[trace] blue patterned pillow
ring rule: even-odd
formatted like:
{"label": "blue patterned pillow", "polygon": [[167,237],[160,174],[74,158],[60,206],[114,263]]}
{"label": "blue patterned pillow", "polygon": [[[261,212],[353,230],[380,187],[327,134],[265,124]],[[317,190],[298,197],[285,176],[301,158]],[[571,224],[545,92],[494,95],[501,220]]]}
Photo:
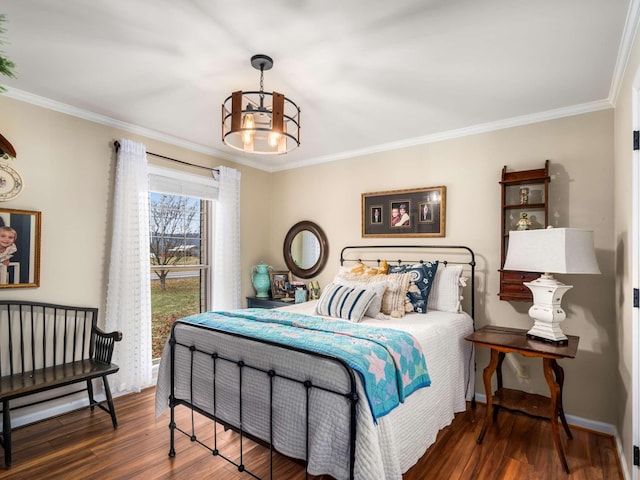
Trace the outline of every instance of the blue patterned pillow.
{"label": "blue patterned pillow", "polygon": [[353,322],[360,322],[372,301],[373,301],[376,293],[372,290],[366,290],[343,285],[339,285],[331,283],[325,287],[316,307],[317,314],[340,318]]}
{"label": "blue patterned pillow", "polygon": [[389,266],[389,273],[410,273],[411,277],[410,287],[407,296],[413,307],[413,312],[423,313],[427,313],[427,304],[429,295],[438,265],[438,261],[409,265],[403,265]]}

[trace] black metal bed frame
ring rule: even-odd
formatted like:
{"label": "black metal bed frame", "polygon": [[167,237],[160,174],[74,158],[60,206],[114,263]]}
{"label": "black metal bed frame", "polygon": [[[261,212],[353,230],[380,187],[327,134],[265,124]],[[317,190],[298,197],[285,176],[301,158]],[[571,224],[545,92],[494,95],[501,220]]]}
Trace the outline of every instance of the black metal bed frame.
{"label": "black metal bed frame", "polygon": [[[354,479],[356,436],[356,408],[359,400],[357,392],[354,371],[341,359],[294,347],[229,332],[208,326],[187,324],[193,327],[276,347],[335,362],[343,368],[350,383],[350,388],[345,391],[339,391],[316,385],[309,379],[302,381],[258,365],[250,365],[240,358],[228,358],[215,351],[204,351],[193,345],[187,345],[176,340],[175,327],[183,323],[178,320],[173,326],[169,340],[170,352],[170,360],[171,392],[169,397],[170,417],[170,444],[169,457],[175,457],[175,431],[182,433],[211,452],[213,456],[218,456],[253,478],[260,479],[255,473],[247,469],[243,459],[243,441],[245,437],[269,447],[269,478],[273,479],[273,401],[274,383],[277,378],[301,385],[306,390],[305,423],[306,447],[304,460],[306,476],[308,479],[309,445],[309,435],[310,391],[316,387],[335,396],[346,398],[350,405],[349,446],[349,478]],[[243,372],[245,368],[264,374],[269,380],[268,402],[269,406],[269,440],[258,438],[244,429],[242,420],[243,392]],[[217,416],[216,373],[218,362],[237,365],[239,425],[235,425]],[[418,249],[463,250],[469,255],[471,261],[463,262],[443,260],[439,263],[469,265],[471,269],[471,317],[474,318],[475,292],[475,253],[467,246],[417,245],[395,245],[367,246],[345,246],[340,253],[340,266],[349,261],[374,262],[380,263],[381,259],[345,258],[345,252],[352,250],[382,250],[393,249],[397,251]],[[211,359],[213,375],[213,412],[208,412],[194,405],[193,393],[194,361],[196,355],[205,355]],[[175,361],[177,348],[189,349],[190,354],[189,381],[190,399],[175,398]],[[217,444],[217,424],[239,433],[239,458],[238,462],[220,452]],[[208,445],[198,439],[195,428],[194,411],[214,421],[213,438],[213,446]],[[191,408],[191,432],[178,428],[175,419],[175,408],[178,404]],[[397,260],[398,264],[423,262],[423,260]]]}
{"label": "black metal bed frame", "polygon": [[[246,363],[242,360],[227,358],[215,352],[204,351],[194,346],[180,343],[175,339],[174,330],[179,321],[174,324],[169,342],[171,350],[171,393],[169,401],[170,409],[170,457],[175,456],[174,432],[176,430],[190,437],[191,441],[198,443],[209,450],[215,456],[219,456],[228,462],[236,466],[239,472],[245,472],[255,478],[260,479],[257,475],[247,469],[243,461],[243,437],[264,444],[266,440],[257,438],[243,428],[242,419],[242,403],[243,369],[249,369],[262,373],[269,378],[269,440],[266,442],[270,451],[270,474],[269,478],[273,478],[273,395],[274,381],[278,378],[298,384],[304,387],[306,391],[305,422],[306,444],[305,466],[309,462],[309,405],[310,390],[316,388],[347,399],[350,404],[350,478],[353,478],[355,459],[356,406],[359,399],[356,390],[356,382],[353,370],[341,359],[273,342],[228,332],[207,326],[189,324],[189,326],[211,331],[230,336],[277,347],[336,362],[343,368],[349,380],[350,386],[348,390],[342,392],[313,384],[311,380],[301,381],[286,375],[282,375],[272,369],[266,369]],[[237,366],[239,391],[238,404],[240,415],[240,424],[236,426],[217,416],[216,375],[217,362],[226,362]],[[193,391],[194,359],[196,354],[206,355],[211,358],[214,375],[213,384],[213,413],[207,412],[193,405]],[[189,349],[191,359],[189,384],[191,388],[189,400],[175,398],[175,349],[179,347]],[[237,431],[240,436],[240,455],[239,463],[220,453],[217,447],[217,422],[226,428]],[[198,440],[195,429],[193,410],[214,421],[214,445],[211,447]],[[181,404],[192,409],[191,420],[191,432],[185,431],[176,426],[174,407]]]}

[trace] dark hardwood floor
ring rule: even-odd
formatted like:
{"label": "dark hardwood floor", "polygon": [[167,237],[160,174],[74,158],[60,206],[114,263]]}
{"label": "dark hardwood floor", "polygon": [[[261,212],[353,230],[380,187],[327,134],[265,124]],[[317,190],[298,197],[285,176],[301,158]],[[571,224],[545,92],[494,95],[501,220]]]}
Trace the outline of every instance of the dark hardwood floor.
{"label": "dark hardwood floor", "polygon": [[[8,480],[27,479],[186,479],[249,480],[250,476],[238,472],[236,468],[180,434],[176,436],[176,456],[172,459],[167,456],[169,447],[168,411],[156,420],[154,410],[154,388],[141,393],[120,397],[115,400],[119,423],[117,431],[112,428],[109,415],[98,409],[93,412],[86,409],[16,430],[13,435],[14,463],[10,469],[0,468],[0,478]],[[405,480],[439,479],[572,480],[618,480],[623,478],[613,438],[572,426],[573,440],[563,439],[571,474],[567,475],[563,472],[553,445],[549,422],[506,412],[500,413],[497,423],[490,428],[482,445],[475,443],[485,409],[480,403],[477,408],[458,414],[450,426],[441,431],[436,442],[419,462],[404,475]],[[268,479],[268,450],[250,442],[244,446],[245,462],[251,470]],[[303,467],[298,463],[277,455],[273,478],[291,480],[304,479]],[[224,452],[227,444],[238,441],[238,434],[221,430],[218,434],[219,449]],[[189,426],[190,422],[188,411],[180,407],[177,424]],[[205,420],[196,416],[196,426],[205,424]],[[199,435],[207,428],[198,428]],[[228,455],[235,455],[235,448]]]}

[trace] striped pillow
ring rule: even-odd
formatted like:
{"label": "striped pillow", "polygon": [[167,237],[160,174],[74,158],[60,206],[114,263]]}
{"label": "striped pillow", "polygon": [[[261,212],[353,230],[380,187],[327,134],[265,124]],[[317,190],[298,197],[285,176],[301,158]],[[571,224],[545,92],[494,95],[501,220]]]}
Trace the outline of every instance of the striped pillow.
{"label": "striped pillow", "polygon": [[[351,273],[340,273],[339,276],[347,280],[360,282],[364,284],[375,282],[385,282],[386,288],[382,300],[380,311],[382,318],[399,318],[404,316],[406,312],[411,312],[413,308],[406,295],[410,286],[411,274],[407,273],[393,273],[386,275],[355,275]],[[344,283],[341,281],[334,279],[334,283]],[[380,318],[379,314],[376,318]]]}
{"label": "striped pillow", "polygon": [[375,295],[374,291],[355,288],[343,285],[337,285],[333,283],[329,283],[324,289],[315,309],[319,315],[323,315],[340,318],[353,322],[360,322],[370,304],[374,299]]}
{"label": "striped pillow", "polygon": [[334,284],[342,285],[372,291],[375,293],[375,297],[369,305],[364,315],[374,318],[377,318],[380,313],[383,299],[387,287],[388,281],[370,282],[362,282],[348,280],[338,275],[333,280]]}

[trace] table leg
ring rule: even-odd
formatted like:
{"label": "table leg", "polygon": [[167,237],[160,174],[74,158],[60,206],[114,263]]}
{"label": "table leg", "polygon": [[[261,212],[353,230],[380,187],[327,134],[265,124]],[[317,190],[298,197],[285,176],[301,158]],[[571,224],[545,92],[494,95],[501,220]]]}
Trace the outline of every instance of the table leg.
{"label": "table leg", "polygon": [[488,365],[483,372],[483,376],[486,399],[486,412],[481,431],[477,439],[477,443],[481,445],[492,415],[492,396],[491,379],[499,363],[499,353],[497,350],[491,349],[491,357]]}
{"label": "table leg", "polygon": [[[558,419],[558,403],[561,398],[561,389],[555,375],[556,370],[553,365],[555,360],[547,358],[543,358],[543,363],[544,375],[550,390],[551,398],[550,418],[554,443],[564,469],[567,474],[570,473],[568,465],[560,438],[559,434]],[[561,373],[561,379],[563,382],[563,373]]]}
{"label": "table leg", "polygon": [[[503,352],[499,352],[498,357],[498,362],[496,370],[497,386],[497,390],[503,389],[503,384],[502,367],[506,354]],[[496,422],[500,408],[499,404],[498,405],[493,406],[493,421]]]}
{"label": "table leg", "polygon": [[564,372],[563,368],[559,365],[555,359],[551,359],[551,365],[555,374],[556,381],[559,386],[558,409],[558,414],[560,418],[563,425],[565,431],[569,439],[573,438],[565,417],[563,406],[563,392],[564,376]]}
{"label": "table leg", "polygon": [[497,389],[501,389],[503,386],[502,365],[506,355],[504,352],[499,352],[499,356],[498,361],[496,373],[497,383]]}

